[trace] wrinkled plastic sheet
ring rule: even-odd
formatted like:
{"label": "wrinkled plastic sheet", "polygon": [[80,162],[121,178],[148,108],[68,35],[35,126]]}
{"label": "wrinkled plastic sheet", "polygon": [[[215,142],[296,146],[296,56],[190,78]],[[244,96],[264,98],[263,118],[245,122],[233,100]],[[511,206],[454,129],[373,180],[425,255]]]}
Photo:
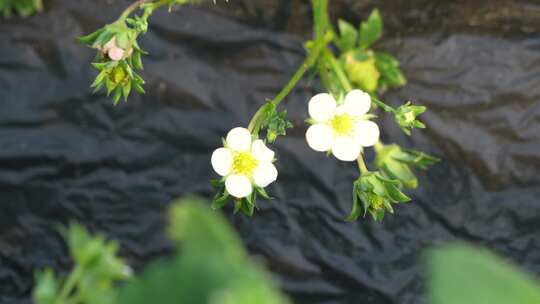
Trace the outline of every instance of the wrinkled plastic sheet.
{"label": "wrinkled plastic sheet", "polygon": [[[209,165],[210,154],[231,127],[245,125],[261,103],[273,96],[288,79],[303,59],[302,40],[309,37],[311,21],[308,1],[268,1],[236,0],[214,6],[209,4],[170,14],[159,11],[152,21],[151,29],[141,43],[150,53],[145,62],[148,93],[114,108],[104,95],[93,95],[88,86],[95,74],[89,64],[94,54],[73,39],[115,18],[127,1],[60,0],[47,2],[46,13],[24,20],[0,20],[0,303],[29,303],[34,270],[47,266],[66,272],[71,264],[56,225],[74,219],[121,242],[122,253],[136,269],[172,250],[164,232],[166,206],[176,197],[194,193],[210,198],[213,192],[208,180],[215,177]],[[511,258],[529,272],[540,275],[540,85],[540,6],[534,1],[332,1],[332,13],[357,23],[377,4],[386,22],[386,36],[376,47],[398,55],[408,79],[408,87],[384,95],[385,100],[394,105],[409,99],[430,108],[424,119],[429,128],[408,138],[387,118],[382,119],[382,140],[420,149],[442,157],[442,163],[420,175],[420,188],[412,192],[413,203],[396,207],[397,214],[378,224],[367,219],[352,223],[342,221],[351,208],[351,186],[358,173],[354,165],[341,163],[309,149],[304,140],[307,99],[321,88],[317,82],[303,82],[285,102],[296,128],[276,144],[280,181],[268,189],[276,199],[263,203],[253,219],[229,216],[252,253],[268,266],[283,289],[298,303],[426,303],[422,252],[431,246],[458,239],[479,243]]]}

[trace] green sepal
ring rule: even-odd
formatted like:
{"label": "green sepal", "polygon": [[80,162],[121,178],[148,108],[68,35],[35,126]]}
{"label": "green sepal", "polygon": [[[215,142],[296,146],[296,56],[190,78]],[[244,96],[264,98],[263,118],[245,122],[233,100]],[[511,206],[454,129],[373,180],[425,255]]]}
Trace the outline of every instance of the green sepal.
{"label": "green sepal", "polygon": [[394,114],[394,118],[396,122],[400,127],[404,133],[410,136],[412,129],[417,128],[421,129],[426,128],[425,124],[415,118],[424,112],[428,109],[424,106],[414,106],[410,101],[397,108]]}
{"label": "green sepal", "polygon": [[385,212],[395,213],[391,205],[392,203],[405,203],[411,199],[400,190],[401,182],[387,178],[379,172],[364,172],[353,184],[353,207],[351,213],[345,220],[352,221],[357,219],[363,211],[363,216],[369,213],[375,221],[382,221]]}

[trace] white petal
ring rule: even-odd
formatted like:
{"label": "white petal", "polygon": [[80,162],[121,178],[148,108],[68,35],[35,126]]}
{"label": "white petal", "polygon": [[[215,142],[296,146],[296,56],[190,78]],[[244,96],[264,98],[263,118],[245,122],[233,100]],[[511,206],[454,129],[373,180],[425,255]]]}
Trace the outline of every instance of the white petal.
{"label": "white petal", "polygon": [[311,118],[318,122],[323,122],[329,120],[334,114],[336,106],[336,102],[334,98],[330,94],[324,93],[315,95],[309,102],[308,107],[309,114]]}
{"label": "white petal", "polygon": [[238,127],[229,131],[226,138],[226,142],[228,147],[234,151],[248,151],[251,147],[252,139],[250,131],[247,128]]}
{"label": "white petal", "polygon": [[352,161],[356,160],[362,151],[362,147],[354,137],[346,136],[341,136],[336,138],[332,147],[332,154],[338,159],[344,161]]}
{"label": "white petal", "polygon": [[254,170],[253,175],[253,179],[256,185],[263,188],[267,186],[276,180],[278,175],[278,172],[276,168],[272,163],[268,162],[264,163],[262,163]]}
{"label": "white petal", "polygon": [[370,110],[371,104],[371,98],[369,94],[360,90],[356,89],[349,92],[346,96],[344,102],[344,106],[346,111],[349,115],[356,116],[360,116],[366,114]]}
{"label": "white petal", "polygon": [[360,121],[355,124],[355,135],[357,140],[363,147],[367,147],[375,145],[379,141],[380,131],[378,125],[372,121],[364,120],[365,121]]}
{"label": "white petal", "polygon": [[320,123],[313,125],[309,127],[306,133],[306,139],[308,144],[313,150],[321,152],[327,151],[331,149],[333,143],[334,137],[333,131],[331,127],[326,124]]}
{"label": "white petal", "polygon": [[222,176],[226,176],[231,172],[233,161],[233,157],[232,153],[229,149],[225,148],[217,148],[213,153],[211,159],[211,163],[213,168],[215,172]]}
{"label": "white petal", "polygon": [[229,194],[237,198],[243,198],[249,196],[252,192],[253,188],[251,183],[248,177],[244,175],[238,175],[234,174],[230,175],[226,178],[225,185],[226,189]]}
{"label": "white petal", "polygon": [[270,162],[274,159],[275,153],[266,146],[263,140],[258,139],[253,142],[251,149],[252,155],[260,162]]}

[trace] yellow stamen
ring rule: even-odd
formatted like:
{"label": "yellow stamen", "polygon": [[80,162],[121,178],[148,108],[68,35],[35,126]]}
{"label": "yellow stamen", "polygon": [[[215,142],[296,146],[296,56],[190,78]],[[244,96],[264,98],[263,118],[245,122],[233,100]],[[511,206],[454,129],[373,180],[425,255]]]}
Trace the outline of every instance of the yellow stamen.
{"label": "yellow stamen", "polygon": [[257,167],[258,163],[257,159],[255,159],[251,153],[245,152],[239,152],[234,155],[233,163],[233,167],[232,170],[234,174],[239,174],[249,176],[251,176],[254,169]]}
{"label": "yellow stamen", "polygon": [[350,115],[346,114],[341,114],[343,115],[336,115],[330,122],[331,126],[337,134],[343,135],[347,135],[351,133],[353,130],[353,119]]}

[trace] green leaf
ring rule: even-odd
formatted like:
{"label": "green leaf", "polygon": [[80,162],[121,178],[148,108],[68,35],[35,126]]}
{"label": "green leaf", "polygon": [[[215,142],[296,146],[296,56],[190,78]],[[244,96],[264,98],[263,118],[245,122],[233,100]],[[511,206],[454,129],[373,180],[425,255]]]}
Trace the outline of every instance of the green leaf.
{"label": "green leaf", "polygon": [[354,26],[346,21],[339,19],[338,21],[338,25],[340,36],[337,42],[337,45],[343,53],[351,50],[355,48],[358,39],[358,35],[357,31]]}
{"label": "green leaf", "polygon": [[224,186],[222,186],[222,187],[218,192],[214,198],[211,205],[212,209],[216,210],[221,208],[227,204],[229,200],[229,193],[226,191]]}
{"label": "green leaf", "polygon": [[399,61],[391,55],[386,53],[380,52],[375,52],[375,63],[377,68],[381,75],[382,80],[390,87],[400,87],[406,85],[406,79],[399,67]]}
{"label": "green leaf", "polygon": [[78,38],[80,42],[86,45],[91,46],[94,44],[97,37],[103,33],[104,29],[102,28],[88,35],[84,36]]}
{"label": "green leaf", "polygon": [[415,166],[421,169],[426,169],[431,166],[439,162],[441,160],[438,158],[430,155],[421,151],[414,150],[410,149],[401,149],[399,152],[393,153],[391,157],[400,162]]}
{"label": "green leaf", "polygon": [[464,244],[456,244],[433,250],[428,254],[429,270],[429,282],[428,287],[430,299],[429,303],[436,304],[534,304],[540,303],[540,290],[538,281],[501,258],[482,249],[478,249]]}
{"label": "green leaf", "polygon": [[251,261],[240,240],[226,220],[217,212],[211,211],[204,203],[197,199],[184,199],[172,204],[170,235],[179,243],[181,249],[174,256],[155,262],[145,269],[138,280],[126,284],[120,288],[117,304],[143,304],[154,303],[165,304],[188,303],[192,304],[205,303],[234,304],[284,304],[289,303],[273,285],[271,279],[262,271],[260,267]]}
{"label": "green leaf", "polygon": [[382,33],[383,25],[381,17],[378,10],[374,9],[366,21],[361,23],[359,33],[360,33],[359,42],[359,46],[364,49],[368,48],[381,37]]}
{"label": "green leaf", "polygon": [[56,278],[52,269],[47,268],[43,271],[36,273],[35,279],[36,283],[33,290],[32,297],[36,304],[54,304],[59,287],[59,283]]}

